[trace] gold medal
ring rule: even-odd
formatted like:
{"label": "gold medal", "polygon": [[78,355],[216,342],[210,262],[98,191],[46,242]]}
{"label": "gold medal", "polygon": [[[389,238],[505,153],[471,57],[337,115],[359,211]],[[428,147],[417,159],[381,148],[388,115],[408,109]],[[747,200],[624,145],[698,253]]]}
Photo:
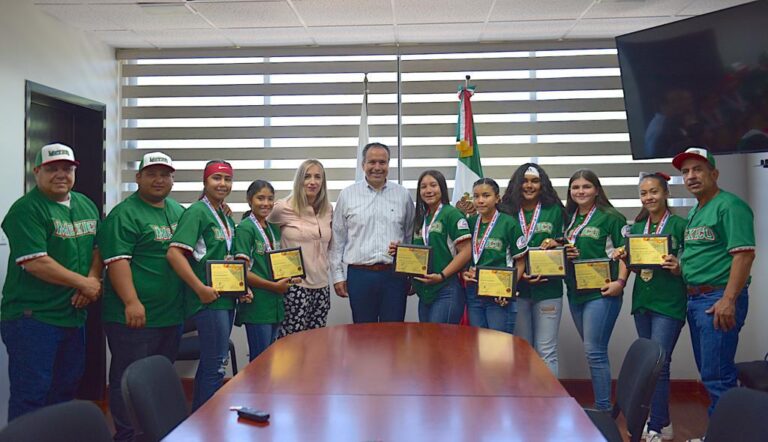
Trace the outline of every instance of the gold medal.
{"label": "gold medal", "polygon": [[649,282],[653,277],[653,270],[651,269],[642,269],[640,273],[640,278],[645,282]]}

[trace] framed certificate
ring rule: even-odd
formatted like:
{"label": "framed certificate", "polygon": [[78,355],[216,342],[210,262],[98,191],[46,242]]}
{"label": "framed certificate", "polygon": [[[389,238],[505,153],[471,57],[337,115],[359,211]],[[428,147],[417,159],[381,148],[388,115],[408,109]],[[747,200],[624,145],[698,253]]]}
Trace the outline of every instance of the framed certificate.
{"label": "framed certificate", "polygon": [[531,276],[554,277],[564,277],[566,274],[566,256],[564,247],[550,248],[552,249],[533,248],[529,248],[526,257],[526,273]]}
{"label": "framed certificate", "polygon": [[477,266],[476,269],[476,278],[478,282],[478,296],[486,296],[498,298],[511,298],[515,296],[517,279],[517,269],[513,268],[506,268]]}
{"label": "framed certificate", "polygon": [[591,259],[587,260],[573,260],[574,270],[577,291],[592,291],[601,289],[602,287],[611,282],[610,259]]}
{"label": "framed certificate", "polygon": [[426,276],[429,272],[432,255],[432,247],[415,245],[399,244],[396,249],[396,253],[394,259],[394,271],[397,273],[414,276]]}
{"label": "framed certificate", "polygon": [[267,258],[269,269],[273,280],[276,281],[286,278],[300,277],[302,278],[306,276],[305,266],[304,265],[302,252],[300,247],[267,251]]}
{"label": "framed certificate", "polygon": [[627,266],[634,268],[660,268],[665,256],[670,254],[671,244],[671,235],[644,234],[642,235],[629,235],[626,242],[627,260]]}
{"label": "framed certificate", "polygon": [[213,288],[222,296],[240,297],[247,293],[246,276],[246,261],[242,260],[208,260],[206,264],[207,284]]}

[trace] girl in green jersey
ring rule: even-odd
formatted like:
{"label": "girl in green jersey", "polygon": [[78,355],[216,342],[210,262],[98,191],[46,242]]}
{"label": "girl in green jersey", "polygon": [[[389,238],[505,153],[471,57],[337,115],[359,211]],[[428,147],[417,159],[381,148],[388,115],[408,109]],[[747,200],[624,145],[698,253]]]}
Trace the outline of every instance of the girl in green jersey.
{"label": "girl in green jersey", "polygon": [[458,279],[458,273],[471,258],[470,241],[471,236],[466,218],[459,210],[450,205],[446,181],[442,173],[436,170],[426,170],[420,176],[417,183],[417,194],[413,238],[413,245],[426,245],[432,248],[432,258],[428,274],[423,277],[416,277],[414,283],[415,290],[419,297],[419,322],[447,323],[458,324],[464,311],[465,303],[465,292]]}
{"label": "girl in green jersey", "polygon": [[268,252],[280,249],[280,230],[278,226],[267,222],[267,218],[274,208],[274,188],[268,181],[256,180],[247,189],[246,197],[251,210],[246,212],[236,230],[234,250],[236,259],[243,259],[249,262],[249,271],[247,275],[247,283],[253,290],[253,302],[238,305],[235,322],[238,326],[245,325],[249,349],[249,361],[254,359],[277,339],[281,322],[285,317],[283,295],[287,292],[291,283],[300,282],[298,277],[295,282],[286,277],[276,282],[271,281],[268,259]]}
{"label": "girl in green jersey", "polygon": [[[187,285],[187,290],[184,298],[186,315],[195,325],[198,331],[200,347],[200,360],[195,378],[192,408],[197,409],[211,397],[222,385],[228,358],[229,338],[233,322],[236,299],[221,296],[213,287],[207,285],[206,264],[209,260],[233,259],[232,250],[235,225],[231,218],[222,212],[222,205],[232,189],[233,171],[231,165],[225,161],[215,160],[206,165],[203,177],[204,190],[200,200],[192,204],[181,216],[167,252],[167,257],[172,268]],[[241,299],[247,303],[251,298],[247,296]]]}
{"label": "girl in green jersey", "polygon": [[467,282],[466,292],[468,313],[470,325],[513,333],[516,319],[516,294],[512,294],[511,298],[503,297],[478,296],[477,266],[500,267],[500,268],[515,267],[519,276],[523,276],[524,266],[522,258],[527,250],[520,224],[512,217],[499,211],[497,207],[500,200],[498,183],[489,178],[484,178],[475,182],[473,188],[473,201],[477,214],[469,217],[470,229],[473,233],[471,241],[472,253],[471,267],[462,275]]}
{"label": "girl in green jersey", "polygon": [[[577,329],[584,343],[585,351],[591,375],[595,400],[595,409],[608,412],[611,408],[611,374],[607,348],[622,302],[623,289],[628,275],[627,268],[611,262],[611,281],[599,289],[585,292],[576,291],[574,274],[572,266],[566,280],[568,290],[570,310]],[[565,238],[568,244],[566,251],[569,259],[603,259],[611,257],[614,250],[625,245],[622,231],[627,221],[610,203],[596,174],[589,170],[581,169],[570,178],[566,209],[570,222],[565,231]]]}
{"label": "girl in green jersey", "polygon": [[[686,225],[686,220],[671,213],[668,204],[669,192],[668,183],[670,176],[658,172],[651,174],[641,174],[639,185],[640,200],[643,207],[630,230],[630,234],[658,234],[671,236],[671,249],[661,269],[632,269],[636,274],[633,290],[632,303],[632,312],[639,337],[647,338],[658,342],[665,351],[665,361],[655,388],[647,430],[647,441],[670,440],[674,438],[669,411],[669,385],[671,356],[685,320],[687,307],[687,296],[685,284],[680,274],[676,256],[682,244]],[[622,259],[626,258],[626,252],[616,251],[615,256]]]}
{"label": "girl in green jersey", "polygon": [[[563,237],[564,207],[545,171],[538,164],[527,163],[520,166],[512,175],[500,205],[500,210],[517,219],[520,224],[529,247],[551,248],[559,246],[555,239]],[[534,346],[537,352],[554,374],[558,375],[558,334],[562,311],[563,278],[544,279],[537,277],[530,280],[521,282],[518,288],[520,294],[517,301],[517,314],[515,334],[524,339]]]}

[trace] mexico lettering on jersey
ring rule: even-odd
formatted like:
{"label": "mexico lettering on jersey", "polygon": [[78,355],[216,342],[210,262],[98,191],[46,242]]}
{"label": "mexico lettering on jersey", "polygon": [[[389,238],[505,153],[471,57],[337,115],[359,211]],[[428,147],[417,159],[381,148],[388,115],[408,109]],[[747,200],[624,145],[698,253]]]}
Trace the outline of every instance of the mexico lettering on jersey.
{"label": "mexico lettering on jersey", "polygon": [[53,219],[54,229],[53,235],[62,238],[74,238],[87,235],[95,235],[97,228],[97,220],[83,220],[74,222],[74,223],[57,219]]}

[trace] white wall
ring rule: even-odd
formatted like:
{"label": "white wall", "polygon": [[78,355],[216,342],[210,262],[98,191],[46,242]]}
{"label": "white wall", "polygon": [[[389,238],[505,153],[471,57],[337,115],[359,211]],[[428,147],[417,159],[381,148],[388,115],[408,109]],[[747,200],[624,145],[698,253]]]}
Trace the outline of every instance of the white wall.
{"label": "white wall", "polygon": [[[3,160],[3,172],[0,176],[0,216],[4,217],[11,204],[23,194],[25,122],[25,79],[102,103],[107,104],[107,207],[114,205],[118,195],[117,181],[119,168],[118,131],[116,106],[117,102],[117,65],[112,48],[89,38],[86,34],[64,25],[55,19],[39,11],[27,2],[17,1],[3,2],[3,12],[0,16],[0,117],[0,156]],[[5,423],[7,416],[8,387],[7,366],[7,356],[4,346],[0,345],[0,423]],[[8,256],[8,245],[0,245],[0,280],[5,281]]]}

